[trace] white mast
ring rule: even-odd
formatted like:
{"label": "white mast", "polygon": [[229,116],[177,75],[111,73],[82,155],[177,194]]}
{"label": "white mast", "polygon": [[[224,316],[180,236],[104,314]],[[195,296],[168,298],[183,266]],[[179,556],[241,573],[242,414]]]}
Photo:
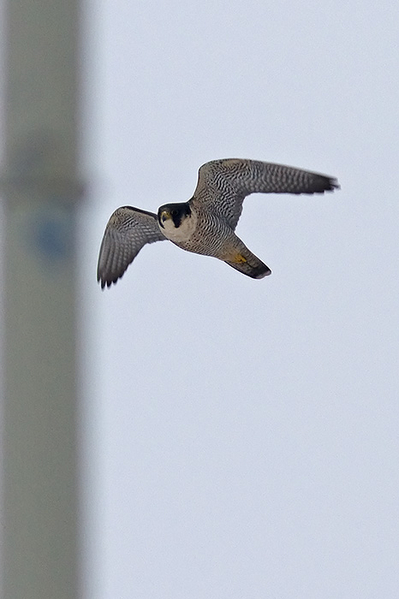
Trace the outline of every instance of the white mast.
{"label": "white mast", "polygon": [[5,0],[6,67],[4,163],[1,174],[1,193],[5,201],[3,294],[5,341],[4,350],[5,399],[2,412],[2,493],[1,533],[3,537],[2,558],[2,596],[6,599],[74,599],[78,596],[77,403],[75,231],[76,206],[79,198],[78,147],[78,0]]}

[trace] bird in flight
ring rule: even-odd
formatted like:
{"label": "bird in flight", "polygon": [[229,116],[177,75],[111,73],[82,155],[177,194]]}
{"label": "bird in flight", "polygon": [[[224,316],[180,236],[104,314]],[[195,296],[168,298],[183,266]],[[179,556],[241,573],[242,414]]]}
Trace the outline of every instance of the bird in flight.
{"label": "bird in flight", "polygon": [[97,278],[103,288],[117,282],[145,244],[168,239],[182,249],[199,254],[216,257],[247,276],[259,279],[271,274],[270,268],[251,252],[234,232],[241,214],[244,197],[254,193],[281,193],[304,194],[324,193],[339,188],[337,180],[324,175],[284,165],[244,159],[223,159],[207,162],[199,168],[197,185],[192,198],[188,202],[167,204],[160,207],[157,214],[129,206],[123,206],[114,211],[106,226],[99,253]]}

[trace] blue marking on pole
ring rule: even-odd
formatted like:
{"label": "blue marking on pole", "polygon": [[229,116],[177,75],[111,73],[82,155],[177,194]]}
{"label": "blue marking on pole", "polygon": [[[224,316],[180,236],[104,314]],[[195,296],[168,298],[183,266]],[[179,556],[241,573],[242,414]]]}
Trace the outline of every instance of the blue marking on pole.
{"label": "blue marking on pole", "polygon": [[39,212],[36,216],[33,228],[33,242],[40,255],[51,262],[58,262],[68,259],[72,255],[73,239],[73,220],[69,209],[63,210],[52,210],[47,209]]}

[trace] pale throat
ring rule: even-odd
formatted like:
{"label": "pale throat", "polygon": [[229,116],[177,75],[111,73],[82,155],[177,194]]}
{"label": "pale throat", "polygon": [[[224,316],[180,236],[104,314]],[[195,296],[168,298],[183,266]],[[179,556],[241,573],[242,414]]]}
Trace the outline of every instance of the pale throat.
{"label": "pale throat", "polygon": [[183,242],[189,240],[194,232],[196,228],[197,218],[196,214],[192,212],[191,215],[184,217],[179,227],[177,229],[172,219],[168,219],[163,222],[163,227],[165,228],[160,227],[161,232],[170,240],[176,242]]}

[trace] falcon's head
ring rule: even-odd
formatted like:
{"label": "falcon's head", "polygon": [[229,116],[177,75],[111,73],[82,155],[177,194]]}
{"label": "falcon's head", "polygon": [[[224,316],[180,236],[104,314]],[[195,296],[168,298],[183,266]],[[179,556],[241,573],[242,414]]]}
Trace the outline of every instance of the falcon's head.
{"label": "falcon's head", "polygon": [[186,218],[191,216],[191,211],[190,207],[188,203],[175,203],[171,204],[167,204],[160,207],[158,211],[158,219],[161,229],[179,228],[183,222]]}
{"label": "falcon's head", "polygon": [[165,237],[178,244],[180,243],[189,241],[196,227],[197,218],[195,213],[191,209],[189,203],[175,203],[161,206],[158,211],[158,221],[160,229]]}

